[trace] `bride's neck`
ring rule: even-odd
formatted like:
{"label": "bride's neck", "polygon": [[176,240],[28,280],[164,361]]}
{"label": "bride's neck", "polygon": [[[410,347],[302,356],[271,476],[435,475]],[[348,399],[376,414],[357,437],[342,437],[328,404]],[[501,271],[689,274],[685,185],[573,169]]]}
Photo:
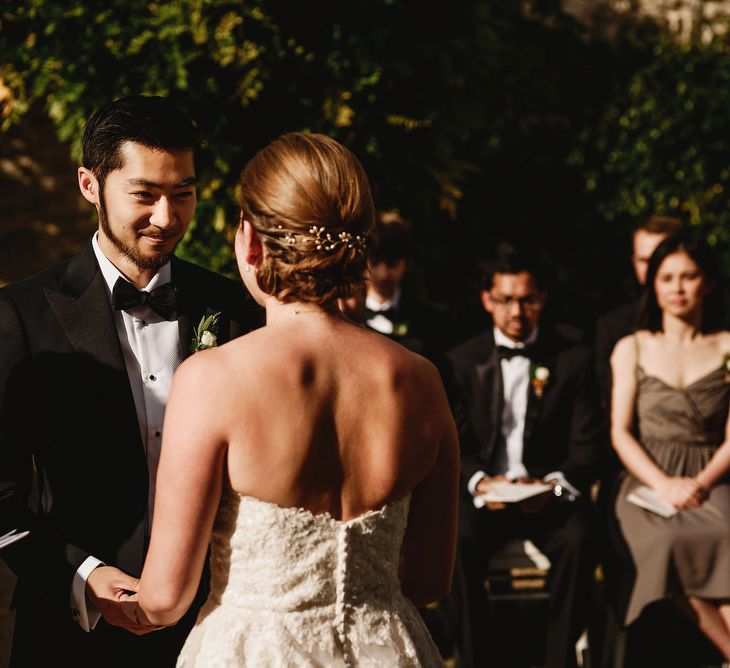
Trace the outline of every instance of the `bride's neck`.
{"label": "bride's neck", "polygon": [[342,317],[336,303],[332,305],[320,305],[303,302],[292,302],[284,303],[272,298],[265,305],[267,326],[273,325],[290,321],[299,317],[305,317],[338,318]]}

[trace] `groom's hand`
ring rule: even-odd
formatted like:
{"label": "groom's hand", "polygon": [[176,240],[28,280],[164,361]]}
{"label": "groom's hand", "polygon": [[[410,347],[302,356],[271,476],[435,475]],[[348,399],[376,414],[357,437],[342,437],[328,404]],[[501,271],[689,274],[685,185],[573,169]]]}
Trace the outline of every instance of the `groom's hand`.
{"label": "groom's hand", "polygon": [[153,631],[154,627],[146,627],[135,623],[123,612],[123,601],[128,598],[128,593],[137,591],[139,580],[114,567],[106,566],[99,566],[89,576],[86,583],[86,598],[102,615],[108,624],[124,628],[136,634],[141,634]]}

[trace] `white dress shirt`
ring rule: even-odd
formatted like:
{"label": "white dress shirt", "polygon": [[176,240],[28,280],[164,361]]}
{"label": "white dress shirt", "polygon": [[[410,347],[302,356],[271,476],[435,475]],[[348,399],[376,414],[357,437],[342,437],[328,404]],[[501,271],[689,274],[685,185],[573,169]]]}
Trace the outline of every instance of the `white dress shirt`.
{"label": "white dress shirt", "polygon": [[[155,485],[161,445],[164,414],[174,372],[181,361],[178,324],[176,319],[166,320],[147,306],[141,306],[125,311],[113,311],[115,323],[134,400],[140,431],[141,439],[145,449],[149,474],[148,512],[146,520],[146,535],[150,533],[155,497]],[[92,556],[87,558],[77,571],[72,584],[71,601],[72,609],[78,612],[76,619],[85,631],[93,629],[101,615],[86,604],[86,581],[90,573],[103,562]],[[95,234],[92,240],[93,249],[104,279],[111,306],[113,286],[122,275],[102,252]],[[161,268],[142,290],[149,291],[171,281],[171,268],[169,263]]]}
{"label": "white dress shirt", "polygon": [[[395,291],[392,298],[383,302],[379,302],[369,294],[366,297],[365,304],[366,308],[376,312],[380,311],[384,312],[391,308],[397,309],[400,303],[401,291],[399,286]],[[366,324],[371,328],[385,335],[392,335],[394,330],[394,323],[384,315],[378,314],[366,320]]]}
{"label": "white dress shirt", "polygon": [[[530,476],[523,462],[524,434],[528,400],[530,388],[530,370],[532,362],[528,357],[515,356],[510,359],[504,358],[500,360],[500,364],[503,384],[503,405],[501,417],[501,433],[503,438],[498,441],[488,472],[478,471],[470,478],[467,484],[468,491],[474,496],[474,505],[478,508],[484,506],[484,501],[477,496],[476,487],[481,480],[490,476],[503,476],[509,480],[514,480]],[[515,342],[494,326],[494,336],[495,346],[503,346],[509,348],[523,348],[535,342],[538,334],[537,327],[524,342]],[[567,481],[561,472],[557,471],[544,476],[544,480],[558,480],[571,496],[578,497],[581,493]]]}
{"label": "white dress shirt", "polygon": [[[499,441],[490,466],[489,474],[494,476],[501,475],[511,480],[527,477],[528,473],[523,463],[524,432],[530,381],[530,369],[531,361],[528,357],[515,356],[510,359],[502,358],[500,362],[503,385],[503,405],[501,417],[501,431],[503,439]],[[525,342],[514,342],[495,327],[494,332],[495,345],[515,349],[524,348],[534,342],[538,336],[536,329]]]}

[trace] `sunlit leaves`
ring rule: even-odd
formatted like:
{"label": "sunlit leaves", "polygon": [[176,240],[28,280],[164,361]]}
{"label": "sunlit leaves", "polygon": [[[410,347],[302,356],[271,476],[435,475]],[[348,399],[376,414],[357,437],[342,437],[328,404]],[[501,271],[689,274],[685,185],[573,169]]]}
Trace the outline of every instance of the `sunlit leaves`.
{"label": "sunlit leaves", "polygon": [[730,101],[730,50],[721,42],[706,44],[678,44],[667,40],[646,65],[635,72],[625,90],[617,93],[597,126],[583,137],[582,156],[597,151],[589,162],[578,160],[587,170],[586,188],[597,193],[597,207],[605,220],[637,220],[653,212],[681,215],[706,237],[727,247],[730,243],[730,200],[728,196],[730,165],[730,117],[727,112]]}

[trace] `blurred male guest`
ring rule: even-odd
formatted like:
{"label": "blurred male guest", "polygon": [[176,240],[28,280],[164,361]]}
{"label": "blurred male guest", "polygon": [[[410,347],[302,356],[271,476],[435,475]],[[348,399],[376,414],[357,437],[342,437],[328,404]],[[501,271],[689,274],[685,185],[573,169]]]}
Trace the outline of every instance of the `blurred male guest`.
{"label": "blurred male guest", "polygon": [[[601,396],[605,414],[609,415],[609,403],[611,388],[610,356],[617,341],[636,330],[640,299],[636,299],[601,316],[596,324],[595,354],[596,368],[601,391]],[[678,218],[653,215],[634,228],[632,239],[633,252],[631,260],[638,285],[643,287],[646,281],[649,260],[655,249],[666,237],[680,232],[683,224]]]}
{"label": "blurred male guest", "polygon": [[368,274],[368,288],[364,307],[364,322],[369,327],[392,338],[413,351],[433,359],[443,351],[443,313],[433,305],[403,290],[402,282],[412,258],[413,243],[410,226],[399,214],[393,211],[379,213],[376,241],[369,253]]}
{"label": "blurred male guest", "polygon": [[[483,306],[492,317],[494,327],[447,352],[450,368],[446,378],[461,439],[462,459],[462,494],[457,572],[448,604],[464,666],[491,666],[484,579],[489,559],[511,538],[530,539],[549,559],[549,610],[546,657],[549,668],[566,668],[576,664],[575,644],[587,623],[595,550],[589,526],[589,488],[594,479],[597,448],[602,437],[602,424],[591,351],[539,323],[546,297],[543,274],[537,260],[504,243],[498,250],[497,258],[485,266],[481,296]],[[520,503],[487,503],[479,496],[495,489],[495,483],[546,481],[551,489]]]}
{"label": "blurred male guest", "polygon": [[[0,290],[0,534],[13,529],[31,533],[0,553],[17,576],[15,628],[11,664],[24,667],[69,664],[76,666],[172,666],[200,607],[200,597],[179,625],[137,637],[146,630],[131,623],[121,609],[120,594],[136,589],[150,534],[165,405],[175,369],[191,351],[193,331],[203,316],[219,312],[217,334],[219,343],[248,329],[243,290],[237,283],[172,256],[188,227],[196,209],[195,130],[188,116],[161,97],[130,96],[107,104],[89,119],[82,139],[83,163],[77,174],[81,194],[97,210],[99,229],[77,256],[36,276]],[[40,497],[37,509],[27,507],[34,462]],[[212,331],[204,340],[212,344]]]}

